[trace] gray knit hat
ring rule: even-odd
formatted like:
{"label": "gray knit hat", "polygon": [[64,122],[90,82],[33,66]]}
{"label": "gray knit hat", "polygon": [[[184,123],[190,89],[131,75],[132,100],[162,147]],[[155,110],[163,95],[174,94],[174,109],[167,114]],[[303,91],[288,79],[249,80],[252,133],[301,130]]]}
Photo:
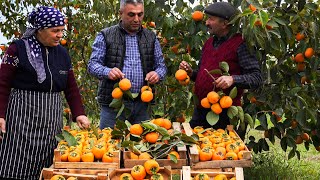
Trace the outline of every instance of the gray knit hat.
{"label": "gray knit hat", "polygon": [[237,10],[234,6],[227,2],[218,2],[214,3],[205,8],[204,12],[209,15],[214,16],[220,17],[226,19],[226,20],[230,20],[230,18],[236,14],[237,14]]}

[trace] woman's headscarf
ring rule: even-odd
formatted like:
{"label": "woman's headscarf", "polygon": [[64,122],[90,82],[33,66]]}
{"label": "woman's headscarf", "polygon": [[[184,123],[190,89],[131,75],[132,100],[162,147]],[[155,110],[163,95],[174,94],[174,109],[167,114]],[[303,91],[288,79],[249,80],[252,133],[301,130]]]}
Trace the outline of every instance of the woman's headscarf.
{"label": "woman's headscarf", "polygon": [[36,40],[35,33],[37,30],[60,26],[64,26],[65,25],[64,21],[64,17],[61,12],[56,9],[52,7],[51,7],[42,6],[37,8],[29,14],[28,18],[28,22],[29,22],[31,26],[27,28],[26,32],[23,34],[22,39],[24,41],[26,48],[27,54],[29,61],[35,70],[37,74],[37,79],[39,83],[41,83],[46,79],[46,75],[44,66],[44,62],[42,56],[41,48],[39,42]]}

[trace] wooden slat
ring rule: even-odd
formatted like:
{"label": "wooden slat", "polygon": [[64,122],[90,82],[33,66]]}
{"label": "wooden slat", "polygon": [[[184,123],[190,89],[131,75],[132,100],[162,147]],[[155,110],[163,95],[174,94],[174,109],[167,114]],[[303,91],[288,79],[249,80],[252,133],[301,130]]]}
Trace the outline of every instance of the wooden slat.
{"label": "wooden slat", "polygon": [[242,167],[236,167],[235,170],[236,180],[244,180],[244,176],[243,169]]}
{"label": "wooden slat", "polygon": [[197,174],[204,173],[208,175],[210,179],[210,180],[214,180],[214,177],[218,175],[219,174],[223,174],[227,176],[228,178],[229,179],[233,177],[236,177],[236,180],[244,180],[243,175],[243,170],[241,167],[233,168],[223,168],[205,169],[198,169],[196,170],[192,169],[188,166],[184,166],[182,169],[182,180],[191,180],[191,176],[192,177],[194,178]]}
{"label": "wooden slat", "polygon": [[120,151],[115,151],[113,161],[115,161],[111,163],[97,162],[62,162],[61,159],[60,151],[59,150],[55,150],[54,153],[55,154],[53,167],[57,169],[98,169],[108,169],[110,168],[115,169],[120,168]]}

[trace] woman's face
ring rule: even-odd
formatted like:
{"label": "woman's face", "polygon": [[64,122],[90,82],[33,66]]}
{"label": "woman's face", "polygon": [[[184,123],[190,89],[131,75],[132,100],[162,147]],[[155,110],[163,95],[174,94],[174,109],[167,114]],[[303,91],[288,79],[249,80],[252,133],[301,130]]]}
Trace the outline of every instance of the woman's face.
{"label": "woman's face", "polygon": [[63,33],[65,29],[65,26],[56,26],[58,27],[54,27],[43,29],[38,30],[36,38],[45,46],[47,46],[51,47],[59,45],[59,43],[62,37],[63,37]]}

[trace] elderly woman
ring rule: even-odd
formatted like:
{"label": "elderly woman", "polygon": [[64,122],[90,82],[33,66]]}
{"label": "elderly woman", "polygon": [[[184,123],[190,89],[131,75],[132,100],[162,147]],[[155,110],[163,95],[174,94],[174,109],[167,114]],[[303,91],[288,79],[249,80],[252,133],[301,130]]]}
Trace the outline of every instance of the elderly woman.
{"label": "elderly woman", "polygon": [[90,123],[85,114],[80,95],[73,72],[70,58],[66,50],[59,43],[65,27],[63,15],[57,9],[42,6],[33,11],[29,16],[28,22],[33,26],[28,29],[21,39],[14,42],[10,45],[3,59],[0,70],[0,128],[2,135],[0,133],[0,179],[38,179],[42,168],[50,166],[53,160],[53,151],[57,144],[55,137],[62,130],[62,105],[63,103],[61,94],[62,90],[71,109],[74,122],[75,120],[80,128],[88,128]]}

